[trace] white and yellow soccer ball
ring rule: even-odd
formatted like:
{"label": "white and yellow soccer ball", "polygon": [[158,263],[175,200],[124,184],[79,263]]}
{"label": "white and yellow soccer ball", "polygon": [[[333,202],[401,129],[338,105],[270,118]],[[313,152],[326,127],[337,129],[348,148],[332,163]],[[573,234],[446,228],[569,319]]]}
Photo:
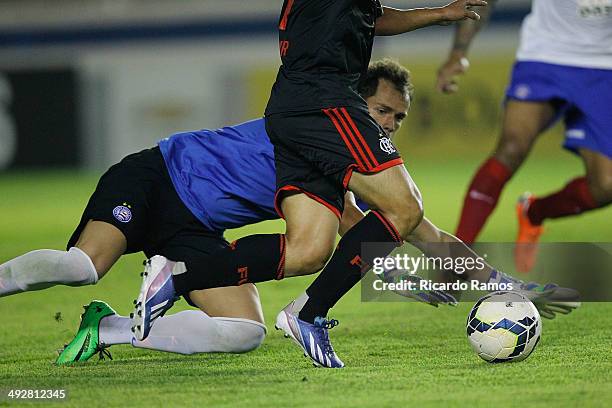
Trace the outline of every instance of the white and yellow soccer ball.
{"label": "white and yellow soccer ball", "polygon": [[467,320],[467,335],[469,342],[476,353],[483,359],[492,363],[524,360],[532,353],[540,339],[542,323],[538,310],[528,298],[517,292],[495,292],[485,296],[478,301],[471,310]]}

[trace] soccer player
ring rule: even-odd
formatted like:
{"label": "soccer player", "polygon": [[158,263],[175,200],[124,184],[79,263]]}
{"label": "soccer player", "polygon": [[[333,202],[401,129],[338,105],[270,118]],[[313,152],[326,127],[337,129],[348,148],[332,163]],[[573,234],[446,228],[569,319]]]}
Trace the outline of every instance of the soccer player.
{"label": "soccer player", "polygon": [[[612,87],[612,0],[595,2],[571,0],[533,0],[531,13],[523,20],[520,43],[506,96],[502,132],[492,155],[486,159],[474,176],[467,190],[456,234],[461,240],[470,243],[475,240],[497,204],[502,189],[526,158],[539,134],[563,117],[565,125],[565,148],[579,155],[584,162],[585,174],[570,181],[560,190],[543,197],[526,194],[519,199],[517,209],[519,226],[515,256],[518,269],[527,273],[536,262],[537,243],[543,231],[544,220],[576,215],[606,206],[612,201]],[[457,27],[454,43],[448,59],[441,67],[438,74],[438,89],[449,94],[457,90],[456,76],[464,73],[468,66],[466,56],[471,41],[490,13],[482,9],[483,20],[461,22]]]}
{"label": "soccer player", "polygon": [[[224,314],[231,317],[222,320],[205,318],[198,311],[185,311],[157,318],[151,332],[143,342],[133,339],[130,318],[117,315],[110,306],[100,301],[94,301],[86,309],[76,335],[59,356],[58,364],[87,360],[97,353],[106,353],[106,348],[116,344],[131,344],[136,347],[187,354],[200,352],[227,351],[233,352],[248,351],[256,347],[263,337],[259,337],[257,332],[253,333],[233,330],[234,322],[241,322],[231,310]],[[359,92],[366,101],[371,115],[393,138],[409,111],[413,90],[408,71],[396,62],[384,58],[371,64],[359,87]],[[426,251],[422,240],[440,241],[440,237],[453,238],[436,230],[425,219],[414,235],[413,242]],[[443,292],[433,291],[403,293],[435,306],[441,303],[454,304],[455,300]],[[220,287],[214,297],[201,307],[204,312],[217,316],[236,297],[230,297],[225,301],[220,301],[223,294],[233,294]],[[250,165],[243,170],[255,173],[269,184],[268,200],[272,200],[274,189],[274,175],[261,170],[266,167],[249,160]],[[364,215],[353,205],[347,205],[343,214],[343,222],[341,226],[345,229],[362,219]],[[153,275],[169,265],[162,257],[156,256],[151,259],[146,271]],[[205,301],[215,291],[209,290],[200,295],[194,291],[191,296]],[[259,301],[245,302],[244,307],[258,307],[250,314],[258,316]],[[555,313],[548,302],[546,305],[538,304],[543,313]],[[224,162],[223,166],[231,167],[234,161]],[[431,236],[432,231],[439,236]],[[352,201],[352,194],[347,198]],[[243,311],[242,316],[249,314]]]}
{"label": "soccer player", "polygon": [[[27,291],[40,290],[59,284],[74,286],[94,284],[106,274],[122,254],[142,251],[150,258],[145,265],[146,275],[167,267],[166,258],[187,261],[206,257],[211,251],[229,246],[223,238],[223,230],[278,217],[274,209],[275,172],[272,146],[265,131],[263,118],[239,125],[216,130],[181,133],[160,141],[159,147],[131,155],[109,169],[102,177],[84,212],[81,221],[69,241],[67,251],[45,249],[30,252],[0,265],[0,297]],[[145,342],[133,341],[134,346],[187,354],[198,352],[245,352],[258,347],[266,333],[257,290],[252,283],[239,286],[193,291],[187,298],[190,303],[198,306],[203,312],[191,310],[160,318]],[[386,59],[372,64],[359,91],[368,102],[372,115],[392,138],[408,113],[412,91],[409,72],[394,61]],[[118,316],[106,303],[95,301],[87,306],[77,335],[60,356],[57,363],[86,360],[109,344],[132,343],[131,318]],[[341,225],[344,232],[356,221],[360,210],[354,209],[348,222]],[[426,301],[437,302],[434,294]]]}
{"label": "soccer player", "polygon": [[[330,308],[362,278],[362,271],[375,257],[388,255],[389,248],[373,251],[366,260],[361,252],[362,242],[382,242],[397,246],[409,239],[424,219],[420,194],[387,134],[368,114],[367,104],[355,91],[369,61],[374,35],[395,35],[433,24],[443,24],[479,16],[469,7],[487,4],[483,1],[456,1],[442,8],[399,10],[381,6],[377,0],[352,1],[289,0],[284,2],[279,23],[281,65],[266,111],[266,129],[274,146],[277,177],[276,210],[287,222],[286,234],[254,235],[240,239],[232,246],[214,253],[205,264],[216,273],[204,276],[191,273],[202,266],[189,262],[161,288],[152,289],[154,280],[163,274],[144,280],[136,307],[141,329],[136,332],[137,339],[146,337],[153,311],[171,307],[172,296],[204,288],[235,285],[314,273],[326,266],[299,302],[293,302],[278,315],[276,324],[298,343],[315,364],[325,367],[344,367],[330,343],[328,331],[337,322],[326,318]],[[367,203],[372,211],[345,233],[331,259],[340,216],[344,209],[344,193],[347,188]],[[500,274],[487,266],[479,271],[483,280],[496,279]],[[442,243],[446,236],[433,229]]]}

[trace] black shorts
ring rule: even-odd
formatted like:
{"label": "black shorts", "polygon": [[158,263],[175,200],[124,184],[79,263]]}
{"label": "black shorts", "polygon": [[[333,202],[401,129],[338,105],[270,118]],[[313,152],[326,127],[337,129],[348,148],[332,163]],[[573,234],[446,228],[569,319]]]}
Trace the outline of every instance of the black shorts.
{"label": "black shorts", "polygon": [[126,253],[144,252],[147,257],[162,255],[171,260],[189,262],[204,258],[214,252],[229,245],[223,236],[223,232],[209,230],[191,213],[178,196],[170,178],[162,154],[157,147],[127,156],[120,162],[112,166],[101,178],[83,213],[80,223],[70,238],[67,248],[74,246],[89,220],[101,221],[114,225],[123,233],[127,240]]}
{"label": "black shorts", "polygon": [[344,195],[353,171],[369,174],[378,172],[403,163],[399,154],[384,130],[374,121],[366,110],[352,107],[339,107],[306,112],[274,114],[266,117],[266,130],[275,148],[275,158],[277,179],[276,208],[281,218],[280,203],[282,192],[299,191],[318,201],[327,207],[340,218],[344,207]]}

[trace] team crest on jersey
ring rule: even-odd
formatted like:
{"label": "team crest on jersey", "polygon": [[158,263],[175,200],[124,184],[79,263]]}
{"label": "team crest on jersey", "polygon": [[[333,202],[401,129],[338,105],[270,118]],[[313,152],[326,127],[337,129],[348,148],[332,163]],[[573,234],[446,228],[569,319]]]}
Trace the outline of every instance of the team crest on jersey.
{"label": "team crest on jersey", "polygon": [[380,149],[390,155],[391,154],[396,152],[396,149],[393,144],[390,138],[386,136],[384,136],[379,139],[379,145]]}
{"label": "team crest on jersey", "polygon": [[127,203],[123,203],[123,205],[116,206],[113,210],[113,216],[119,221],[123,223],[127,223],[131,221],[132,217],[132,213],[130,207]]}

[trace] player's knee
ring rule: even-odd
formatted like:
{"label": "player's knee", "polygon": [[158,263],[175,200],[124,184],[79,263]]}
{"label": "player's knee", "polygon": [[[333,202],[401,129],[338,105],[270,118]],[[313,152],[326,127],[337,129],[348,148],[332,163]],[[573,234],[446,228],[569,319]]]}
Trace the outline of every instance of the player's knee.
{"label": "player's knee", "polygon": [[403,238],[407,237],[420,223],[424,216],[424,211],[422,205],[419,203],[412,203],[406,207],[405,210],[397,214],[395,218],[389,219],[395,226]]}
{"label": "player's knee", "polygon": [[291,264],[288,269],[290,275],[298,276],[312,274],[321,271],[333,253],[334,247],[334,241],[303,236],[299,236],[287,237],[287,254],[287,258]]}
{"label": "player's knee", "polygon": [[41,290],[59,284],[71,286],[80,286],[94,284],[97,282],[97,276],[87,255],[83,252],[76,248],[72,248],[68,251],[64,251],[45,249],[32,251],[16,259],[20,260],[13,265],[8,264],[9,270],[15,277],[16,286],[23,291]]}
{"label": "player's knee", "polygon": [[400,235],[404,238],[408,237],[413,230],[419,225],[424,216],[424,211],[420,194],[411,194],[398,201],[392,203],[381,210],[382,215],[396,228]]}
{"label": "player's knee", "polygon": [[333,253],[333,247],[325,248],[327,247],[314,245],[310,247],[302,249],[302,255],[297,268],[301,275],[313,274],[321,270],[325,265]]}
{"label": "player's knee", "polygon": [[74,281],[67,285],[74,286],[96,284],[100,276],[98,273],[92,260],[88,254],[76,247],[74,247],[69,249],[63,257],[59,267],[63,268],[68,273],[72,274]]}
{"label": "player's knee", "polygon": [[601,206],[606,205],[612,203],[612,175],[607,174],[603,174],[596,177],[592,177],[588,179],[589,188],[590,192],[597,203]]}
{"label": "player's knee", "polygon": [[264,340],[266,335],[265,329],[261,327],[253,327],[246,333],[244,333],[242,340],[236,349],[237,353],[249,352],[254,350],[260,347]]}
{"label": "player's knee", "polygon": [[73,247],[78,249],[87,255],[96,271],[98,278],[102,277],[109,271],[112,266],[121,255],[122,254],[111,254],[106,250],[98,245],[94,245],[90,242],[83,243],[79,242]]}
{"label": "player's knee", "polygon": [[89,253],[78,246],[74,248],[81,249],[89,258],[99,278],[103,276],[107,273],[110,268],[106,264],[106,262],[103,255],[99,253]]}
{"label": "player's knee", "polygon": [[502,140],[495,150],[495,157],[504,164],[513,170],[517,169],[528,155],[530,148],[530,144],[522,140],[520,136],[520,130],[516,129],[505,130]]}
{"label": "player's knee", "polygon": [[241,320],[237,321],[231,321],[232,331],[231,336],[228,336],[228,352],[237,353],[244,353],[252,351],[258,348],[264,341],[266,334],[266,329],[264,325],[255,321],[245,320]]}

